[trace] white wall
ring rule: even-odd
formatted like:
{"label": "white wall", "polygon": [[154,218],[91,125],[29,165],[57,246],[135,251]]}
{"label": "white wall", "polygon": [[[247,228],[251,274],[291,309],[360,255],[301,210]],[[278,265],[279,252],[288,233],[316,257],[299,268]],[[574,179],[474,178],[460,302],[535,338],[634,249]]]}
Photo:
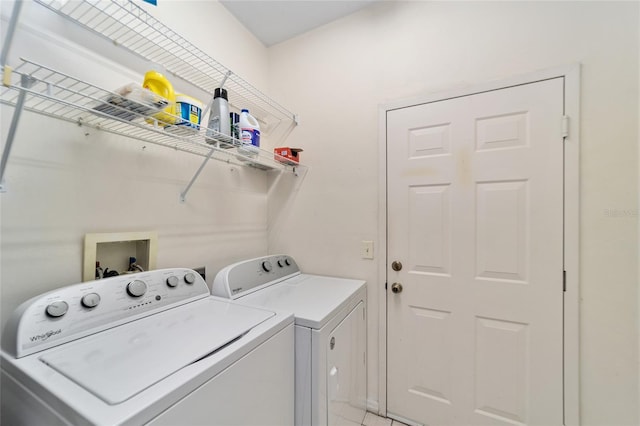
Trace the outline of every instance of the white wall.
{"label": "white wall", "polygon": [[[80,282],[82,278],[83,242],[85,233],[102,232],[158,231],[158,267],[184,266],[191,267],[206,266],[209,283],[219,268],[238,259],[262,255],[267,252],[267,176],[258,170],[211,161],[190,191],[184,204],[179,202],[179,195],[202,162],[202,158],[25,112],[21,119],[5,177],[8,191],[0,195],[1,211],[1,303],[2,325],[16,306],[30,297],[63,285]],[[148,64],[71,25],[64,25],[60,18],[34,2],[25,2],[9,63],[16,66],[20,55],[109,89],[115,89],[129,82],[141,83]],[[267,50],[216,1],[161,1],[157,8],[145,5],[147,9],[219,61],[259,87],[267,85]],[[1,106],[1,139],[4,146],[13,107]],[[3,32],[12,9],[12,2],[1,1]],[[182,85],[181,90],[191,95],[189,86]]]}
{"label": "white wall", "polygon": [[581,111],[581,312],[581,416],[583,425],[638,425],[638,216],[628,213],[638,206],[638,121],[639,23],[638,3],[588,2],[384,2],[270,49],[270,86],[273,96],[299,113],[302,125],[287,139],[287,145],[303,147],[302,160],[312,168],[297,199],[270,230],[269,250],[294,253],[302,268],[310,272],[365,278],[369,284],[369,399],[374,407],[378,397],[378,298],[383,296],[384,277],[377,275],[377,262],[360,259],[360,240],[376,240],[378,233],[378,120],[378,106],[388,101],[525,74],[541,69],[580,62],[582,66]]}

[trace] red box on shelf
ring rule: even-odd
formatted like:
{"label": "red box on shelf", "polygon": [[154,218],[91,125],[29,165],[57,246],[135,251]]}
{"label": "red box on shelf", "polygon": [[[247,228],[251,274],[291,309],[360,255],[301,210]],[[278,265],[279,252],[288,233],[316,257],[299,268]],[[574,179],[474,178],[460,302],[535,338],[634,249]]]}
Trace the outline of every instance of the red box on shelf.
{"label": "red box on shelf", "polygon": [[304,150],[303,149],[297,148],[284,147],[274,148],[275,160],[280,162],[284,164],[293,165],[299,165],[299,157],[298,153]]}

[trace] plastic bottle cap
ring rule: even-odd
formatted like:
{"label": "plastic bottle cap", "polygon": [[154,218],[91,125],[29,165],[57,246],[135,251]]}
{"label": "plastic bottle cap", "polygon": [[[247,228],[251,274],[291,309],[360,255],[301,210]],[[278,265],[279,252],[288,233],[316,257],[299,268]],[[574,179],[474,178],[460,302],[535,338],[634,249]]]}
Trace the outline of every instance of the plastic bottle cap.
{"label": "plastic bottle cap", "polygon": [[227,90],[222,88],[216,88],[214,92],[214,98],[222,97],[223,99],[228,100]]}
{"label": "plastic bottle cap", "polygon": [[249,110],[247,109],[242,109],[241,112],[245,112],[249,113]]}

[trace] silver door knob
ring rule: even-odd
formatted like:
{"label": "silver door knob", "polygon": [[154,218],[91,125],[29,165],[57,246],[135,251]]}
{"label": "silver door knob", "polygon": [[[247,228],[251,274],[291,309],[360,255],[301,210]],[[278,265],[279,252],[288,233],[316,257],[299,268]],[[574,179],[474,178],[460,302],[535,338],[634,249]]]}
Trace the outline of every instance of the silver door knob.
{"label": "silver door knob", "polygon": [[402,263],[399,261],[393,261],[391,266],[394,271],[400,271],[402,268]]}
{"label": "silver door knob", "polygon": [[403,287],[401,283],[393,283],[391,287],[392,292],[396,294],[401,293],[403,289]]}

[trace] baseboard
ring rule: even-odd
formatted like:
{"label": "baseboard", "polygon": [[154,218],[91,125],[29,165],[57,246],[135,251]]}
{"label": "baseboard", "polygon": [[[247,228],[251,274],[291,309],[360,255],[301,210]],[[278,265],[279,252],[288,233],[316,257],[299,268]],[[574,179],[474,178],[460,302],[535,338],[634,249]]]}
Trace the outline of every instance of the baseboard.
{"label": "baseboard", "polygon": [[379,404],[377,400],[375,400],[367,399],[367,411],[371,412],[378,415],[384,416],[387,413],[379,413]]}

